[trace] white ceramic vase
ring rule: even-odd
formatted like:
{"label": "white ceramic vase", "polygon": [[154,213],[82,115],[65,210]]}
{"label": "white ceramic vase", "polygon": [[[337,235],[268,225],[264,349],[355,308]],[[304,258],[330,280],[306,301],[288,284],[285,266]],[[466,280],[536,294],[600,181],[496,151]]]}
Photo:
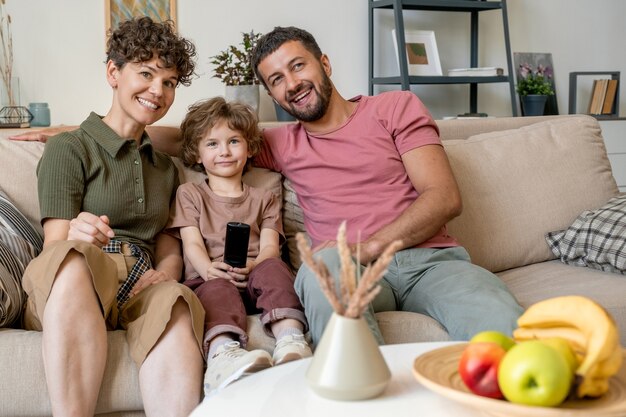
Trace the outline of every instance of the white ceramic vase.
{"label": "white ceramic vase", "polygon": [[259,85],[237,85],[235,86],[225,86],[225,99],[227,102],[236,101],[242,102],[252,107],[254,111],[258,114],[260,98]]}
{"label": "white ceramic vase", "polygon": [[313,391],[326,398],[337,400],[362,400],[378,396],[384,391],[390,380],[391,374],[377,343],[366,322],[363,318],[356,319],[348,318],[333,313],[315,351],[314,356],[306,373],[307,382]]}

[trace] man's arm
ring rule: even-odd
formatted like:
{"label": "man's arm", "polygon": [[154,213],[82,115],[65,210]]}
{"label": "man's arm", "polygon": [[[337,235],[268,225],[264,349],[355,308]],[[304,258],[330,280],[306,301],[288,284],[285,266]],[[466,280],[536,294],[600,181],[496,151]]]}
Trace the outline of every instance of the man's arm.
{"label": "man's arm", "polygon": [[462,210],[462,205],[460,193],[443,147],[439,145],[426,145],[412,150],[402,155],[403,164],[411,181],[419,196],[397,219],[382,228],[363,243],[360,250],[360,262],[365,265],[377,258],[390,243],[398,239],[403,241],[403,248],[412,247],[432,237],[449,221],[460,214]]}
{"label": "man's arm", "polygon": [[159,151],[167,154],[171,156],[178,156],[182,142],[182,138],[180,128],[172,126],[147,126],[146,130],[155,148]]}
{"label": "man's arm", "polygon": [[[156,149],[171,156],[178,156],[182,140],[179,127],[167,126],[147,126],[146,130],[152,141]],[[58,126],[43,129],[30,131],[16,135],[10,136],[9,139],[19,141],[33,141],[46,142],[50,137],[60,133],[77,129],[79,126]]]}
{"label": "man's arm", "polygon": [[37,141],[45,143],[48,139],[50,137],[60,133],[68,131],[74,130],[79,126],[57,126],[38,130],[30,130],[27,132],[16,135],[9,136],[9,139],[17,141]]}

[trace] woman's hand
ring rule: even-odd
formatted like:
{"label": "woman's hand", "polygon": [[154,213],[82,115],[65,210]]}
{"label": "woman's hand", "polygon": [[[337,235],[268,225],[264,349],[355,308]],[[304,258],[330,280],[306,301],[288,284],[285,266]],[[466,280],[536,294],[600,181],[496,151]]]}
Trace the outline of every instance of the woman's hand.
{"label": "woman's hand", "polygon": [[68,240],[79,240],[94,244],[99,247],[102,247],[109,243],[110,239],[115,236],[114,232],[109,226],[109,218],[105,215],[100,216],[87,212],[81,212],[78,216],[69,222]]}

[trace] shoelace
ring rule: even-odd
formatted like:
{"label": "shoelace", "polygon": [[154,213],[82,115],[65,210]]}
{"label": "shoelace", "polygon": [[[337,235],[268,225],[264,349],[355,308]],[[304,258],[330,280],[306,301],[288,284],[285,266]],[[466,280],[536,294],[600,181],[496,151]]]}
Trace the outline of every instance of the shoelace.
{"label": "shoelace", "polygon": [[229,357],[235,358],[243,356],[246,352],[240,348],[240,342],[235,341],[225,343],[225,349],[220,352],[215,354],[212,358],[222,355]]}
{"label": "shoelace", "polygon": [[277,349],[281,348],[286,345],[297,345],[302,348],[304,348],[308,345],[305,343],[304,336],[302,335],[293,335],[290,339],[288,336],[280,339],[277,343],[276,347]]}

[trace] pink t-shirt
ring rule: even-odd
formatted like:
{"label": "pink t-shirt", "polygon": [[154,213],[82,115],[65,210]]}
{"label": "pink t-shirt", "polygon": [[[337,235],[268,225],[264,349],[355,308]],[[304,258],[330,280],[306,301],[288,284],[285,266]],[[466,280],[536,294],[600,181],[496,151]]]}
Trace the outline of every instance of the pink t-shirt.
{"label": "pink t-shirt", "polygon": [[[264,130],[265,145],[262,151],[255,159],[255,164],[281,173],[292,182],[304,214],[305,227],[315,246],[329,240],[336,240],[337,229],[343,220],[347,220],[348,242],[357,242],[359,231],[361,240],[366,239],[381,228],[395,220],[418,196],[407,174],[401,158],[404,153],[421,146],[434,144],[441,145],[436,124],[423,104],[414,94],[404,91],[395,91],[372,96],[358,96],[350,100],[358,103],[356,110],[346,122],[335,130],[321,134],[308,133],[299,123]],[[454,238],[448,235],[444,226],[436,235],[417,246],[424,247],[446,247],[459,245]]]}

